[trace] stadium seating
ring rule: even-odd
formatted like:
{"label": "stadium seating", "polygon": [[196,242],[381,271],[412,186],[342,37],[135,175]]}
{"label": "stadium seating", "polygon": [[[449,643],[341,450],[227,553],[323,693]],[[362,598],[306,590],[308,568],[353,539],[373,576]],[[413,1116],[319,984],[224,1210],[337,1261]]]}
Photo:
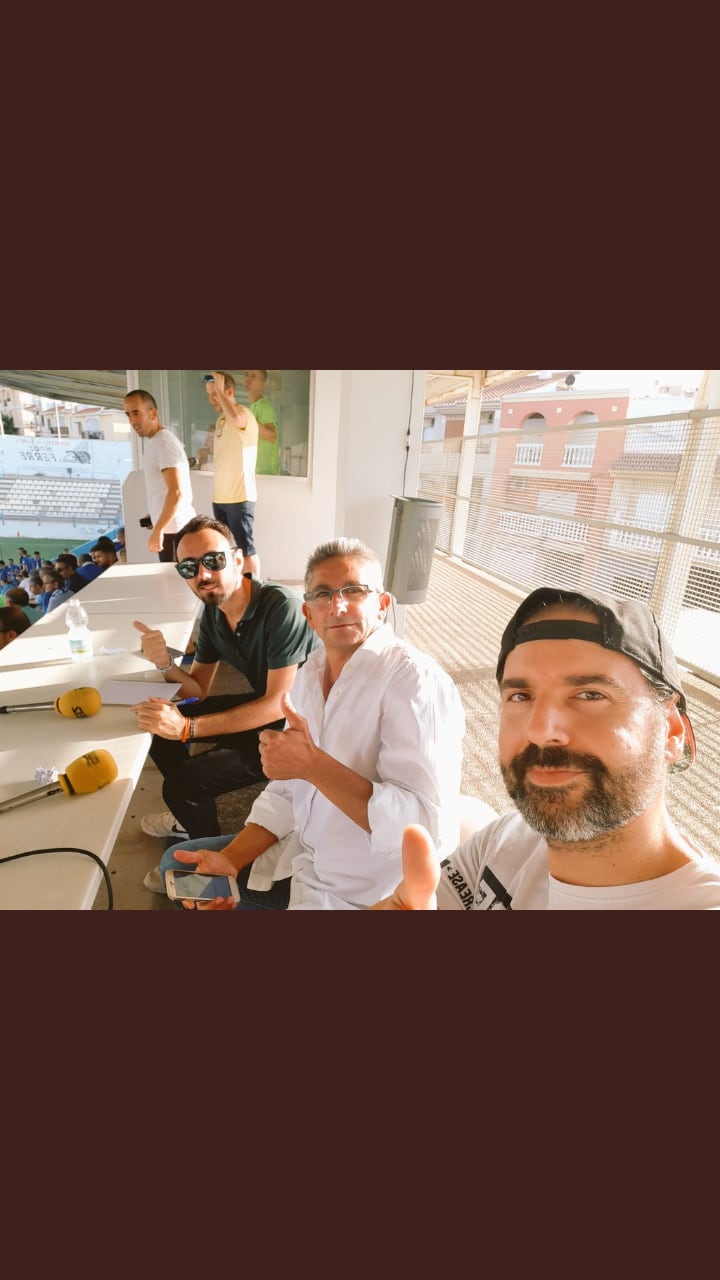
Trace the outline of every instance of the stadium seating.
{"label": "stadium seating", "polygon": [[74,517],[82,521],[96,521],[110,525],[122,520],[122,495],[120,482],[113,480],[100,481],[75,478],[58,478],[31,476],[0,476],[0,510],[5,518],[50,520]]}

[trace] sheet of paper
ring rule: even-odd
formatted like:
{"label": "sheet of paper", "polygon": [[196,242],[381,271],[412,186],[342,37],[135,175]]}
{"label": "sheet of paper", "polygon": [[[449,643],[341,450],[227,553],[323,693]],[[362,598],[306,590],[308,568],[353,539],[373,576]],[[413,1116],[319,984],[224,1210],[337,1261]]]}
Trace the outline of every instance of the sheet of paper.
{"label": "sheet of paper", "polygon": [[103,703],[109,705],[126,705],[130,706],[147,700],[150,696],[161,697],[171,700],[180,689],[182,684],[157,681],[135,681],[115,680],[109,682],[99,690]]}

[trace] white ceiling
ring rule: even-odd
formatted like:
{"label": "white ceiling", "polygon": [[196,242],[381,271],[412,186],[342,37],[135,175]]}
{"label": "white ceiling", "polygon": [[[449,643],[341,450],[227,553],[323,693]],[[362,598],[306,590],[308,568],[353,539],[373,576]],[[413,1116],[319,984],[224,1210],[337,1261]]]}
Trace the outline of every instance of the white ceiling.
{"label": "white ceiling", "polygon": [[[0,370],[0,384],[44,397],[83,404],[122,409],[124,396],[127,390],[126,370]],[[549,375],[554,371],[514,370],[427,370],[426,403],[466,389],[468,382],[473,382],[478,392],[500,391],[504,387],[521,378],[544,372]]]}
{"label": "white ceiling", "polygon": [[468,386],[472,383],[475,395],[481,395],[486,400],[547,387],[550,383],[560,382],[568,374],[581,372],[577,370],[559,370],[512,369],[504,370],[426,370],[426,405],[432,405],[459,394],[466,395]]}
{"label": "white ceiling", "polygon": [[474,382],[477,390],[487,392],[491,390],[498,391],[505,385],[518,379],[543,371],[522,369],[510,370],[426,370],[427,378],[426,401],[440,399],[460,390],[464,390],[469,380]]}
{"label": "white ceiling", "polygon": [[127,389],[126,370],[0,370],[0,385],[27,392],[39,396],[87,405],[123,410],[123,402]]}

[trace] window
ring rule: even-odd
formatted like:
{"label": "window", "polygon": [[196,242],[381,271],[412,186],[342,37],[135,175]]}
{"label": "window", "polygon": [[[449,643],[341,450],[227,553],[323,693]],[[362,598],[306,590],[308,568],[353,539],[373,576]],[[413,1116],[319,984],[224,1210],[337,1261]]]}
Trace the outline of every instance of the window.
{"label": "window", "polygon": [[[207,397],[203,376],[208,370],[138,370],[139,386],[151,392],[157,400],[161,419],[165,425],[173,429],[182,441],[189,456],[197,458],[199,449],[207,447],[215,427],[216,415]],[[280,475],[306,477],[309,473],[310,370],[269,370],[264,392],[275,411],[279,441]],[[227,370],[235,380],[235,400],[243,405],[250,404],[244,384],[245,370]],[[210,458],[207,466],[213,466]]]}

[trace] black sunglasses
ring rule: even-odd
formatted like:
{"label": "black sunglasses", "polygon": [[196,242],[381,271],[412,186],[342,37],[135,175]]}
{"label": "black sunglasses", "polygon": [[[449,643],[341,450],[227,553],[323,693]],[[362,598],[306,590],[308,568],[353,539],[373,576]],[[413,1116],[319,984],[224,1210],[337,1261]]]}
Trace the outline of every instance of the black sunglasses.
{"label": "black sunglasses", "polygon": [[187,558],[175,564],[177,572],[185,579],[191,579],[197,576],[199,572],[200,564],[210,571],[217,571],[226,568],[226,553],[222,551],[210,551],[200,558]]}

